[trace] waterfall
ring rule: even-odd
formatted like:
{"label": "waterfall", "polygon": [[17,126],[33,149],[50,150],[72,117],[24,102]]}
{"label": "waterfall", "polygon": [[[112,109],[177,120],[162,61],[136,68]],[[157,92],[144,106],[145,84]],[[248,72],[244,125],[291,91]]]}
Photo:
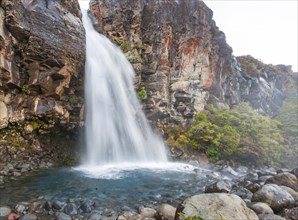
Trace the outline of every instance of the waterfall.
{"label": "waterfall", "polygon": [[[142,110],[133,87],[134,75],[134,70],[120,49],[113,44],[104,36],[98,33],[94,28],[86,10],[82,9],[83,17],[83,22],[86,32],[86,52],[85,75],[86,123],[86,142],[87,147],[83,165],[92,166],[111,164],[128,163],[167,162],[166,150],[163,142],[151,129]],[[81,7],[86,9],[86,5],[87,1],[80,1]]]}

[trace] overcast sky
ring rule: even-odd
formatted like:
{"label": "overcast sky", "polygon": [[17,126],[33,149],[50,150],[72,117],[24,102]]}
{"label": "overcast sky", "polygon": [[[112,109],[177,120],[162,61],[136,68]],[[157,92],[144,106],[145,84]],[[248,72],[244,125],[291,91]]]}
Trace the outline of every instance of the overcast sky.
{"label": "overcast sky", "polygon": [[294,71],[297,71],[298,49],[297,43],[298,39],[297,32],[298,20],[297,16],[298,12],[298,0],[277,0],[273,1],[265,0],[204,0],[207,5],[214,13],[213,19],[215,20],[218,27],[225,33],[228,44],[232,47],[235,55],[246,55],[248,54],[266,63],[292,65]]}

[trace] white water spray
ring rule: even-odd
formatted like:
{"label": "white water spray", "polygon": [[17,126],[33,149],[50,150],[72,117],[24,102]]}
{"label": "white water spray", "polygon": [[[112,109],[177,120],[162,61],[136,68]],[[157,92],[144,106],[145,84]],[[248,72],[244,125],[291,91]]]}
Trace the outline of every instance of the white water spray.
{"label": "white water spray", "polygon": [[[93,166],[111,164],[128,163],[137,163],[166,162],[167,160],[165,148],[163,143],[158,136],[153,133],[147,122],[133,87],[133,82],[135,74],[132,67],[119,48],[114,45],[104,36],[95,31],[86,10],[82,10],[83,14],[83,22],[86,32],[86,52],[85,75],[86,122],[86,131],[87,149],[86,156],[83,162],[84,166]],[[80,1],[81,7],[86,9],[87,1]]]}

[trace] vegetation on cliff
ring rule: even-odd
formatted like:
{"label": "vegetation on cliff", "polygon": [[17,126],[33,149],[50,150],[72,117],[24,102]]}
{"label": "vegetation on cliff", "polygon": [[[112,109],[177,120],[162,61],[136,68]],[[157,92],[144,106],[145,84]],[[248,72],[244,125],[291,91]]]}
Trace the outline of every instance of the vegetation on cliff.
{"label": "vegetation on cliff", "polygon": [[206,153],[210,161],[215,162],[219,160],[231,160],[245,164],[268,164],[272,161],[281,163],[287,159],[286,155],[294,155],[295,147],[289,143],[289,140],[295,141],[295,129],[297,133],[297,126],[293,129],[295,123],[286,125],[281,123],[282,120],[278,121],[258,113],[254,110],[246,103],[243,103],[231,109],[217,109],[212,106],[208,106],[207,110],[196,115],[192,124],[185,128],[174,126],[168,128],[166,132],[168,136],[167,143],[170,147],[178,148],[187,154],[191,154],[195,151]]}

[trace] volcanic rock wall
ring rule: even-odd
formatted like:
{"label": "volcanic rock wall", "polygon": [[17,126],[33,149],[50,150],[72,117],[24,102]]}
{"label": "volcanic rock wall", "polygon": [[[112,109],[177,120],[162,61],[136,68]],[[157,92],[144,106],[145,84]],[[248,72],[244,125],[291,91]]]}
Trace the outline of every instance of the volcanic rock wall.
{"label": "volcanic rock wall", "polygon": [[98,0],[91,0],[90,7],[94,22],[99,32],[103,33],[121,47],[136,70],[136,87],[144,85],[147,92],[147,98],[143,104],[148,117],[154,122],[168,123],[182,123],[192,118],[195,113],[201,111],[208,104],[213,104],[218,107],[238,105],[241,101],[251,102],[252,106],[262,113],[273,115],[276,110],[275,104],[279,106],[283,97],[282,92],[286,84],[287,74],[292,71],[287,66],[254,69],[260,74],[251,73],[247,74],[245,64],[242,70],[242,60],[250,58],[241,57],[239,62],[232,54],[232,49],[226,42],[224,33],[220,31],[212,19],[213,13],[201,0],[162,0],[158,1],[144,0],[126,0],[120,1]]}
{"label": "volcanic rock wall", "polygon": [[[55,152],[54,148],[59,146],[82,125],[83,117],[83,70],[85,55],[85,38],[84,29],[82,25],[80,8],[77,0],[2,0],[0,10],[0,141],[0,146],[1,164],[12,160],[16,162],[29,162],[31,154],[40,153],[38,160],[42,158],[53,153],[59,158],[59,149]],[[67,130],[67,135],[62,133]],[[51,141],[47,140],[50,135]]]}

